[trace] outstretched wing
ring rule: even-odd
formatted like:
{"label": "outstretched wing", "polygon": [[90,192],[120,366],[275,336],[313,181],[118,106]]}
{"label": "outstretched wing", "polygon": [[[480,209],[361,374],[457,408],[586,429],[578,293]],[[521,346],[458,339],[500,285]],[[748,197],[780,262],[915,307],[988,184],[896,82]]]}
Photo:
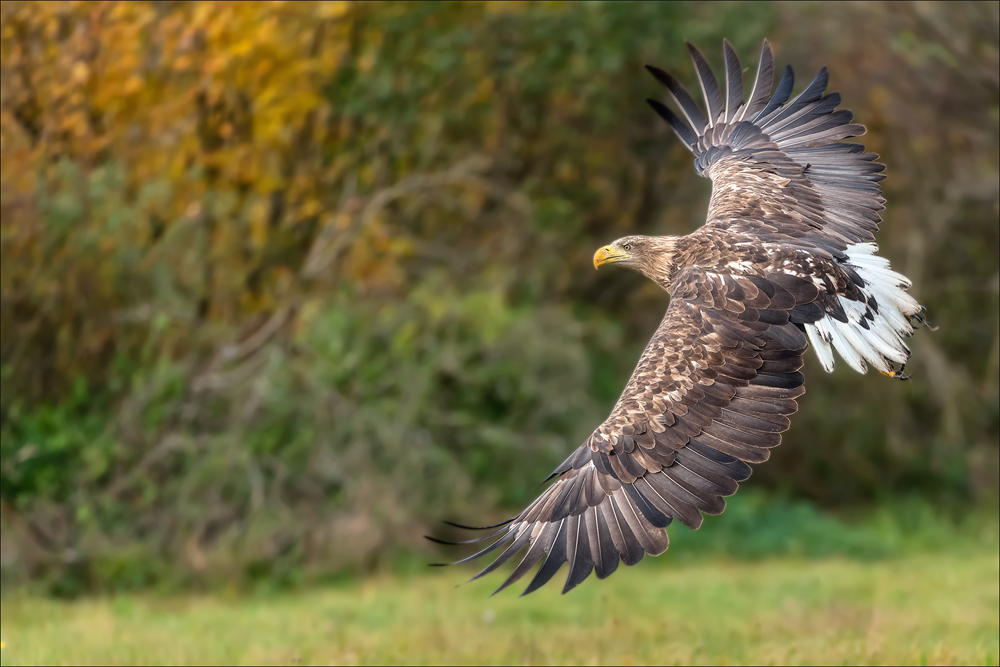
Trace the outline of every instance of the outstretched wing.
{"label": "outstretched wing", "polygon": [[854,370],[864,373],[869,363],[885,374],[895,374],[892,364],[905,364],[910,354],[902,339],[913,334],[912,318],[919,322],[922,308],[906,291],[912,283],[891,269],[888,260],[877,256],[878,248],[874,241],[884,203],[879,184],[884,168],[862,145],[838,141],[865,133],[864,126],[852,123],[853,113],[836,109],[842,99],[838,93],[823,95],[829,78],[824,67],[800,95],[789,101],[795,77],[788,66],[771,96],[774,67],[770,45],[765,40],[749,100],[743,101],[740,64],[729,42],[724,42],[726,77],[725,99],[701,52],[688,44],[706,103],[707,119],[685,89],[670,75],[654,67],[647,68],[666,87],[684,120],[653,99],[648,102],[669,124],[687,148],[695,155],[695,169],[714,183],[704,235],[717,231],[745,235],[759,247],[790,244],[807,252],[818,249],[834,258],[838,273],[848,281],[848,290],[832,295],[834,313],[800,320],[825,370],[834,370],[833,347]]}
{"label": "outstretched wing", "polygon": [[675,518],[694,529],[702,523],[702,513],[721,514],[725,501],[750,474],[748,463],[763,462],[789,425],[788,416],[796,410],[795,398],[804,393],[801,355],[806,346],[805,336],[788,319],[796,305],[814,302],[819,292],[811,282],[780,273],[762,277],[724,275],[695,268],[682,269],[672,285],[670,306],[610,416],[552,475],[558,478],[537,500],[498,531],[481,539],[497,539],[467,561],[505,547],[504,552],[474,578],[490,573],[527,547],[525,555],[497,592],[516,581],[541,560],[545,560],[524,594],[534,591],[552,577],[564,562],[570,562],[564,593],[583,581],[594,570],[601,579],[614,572],[620,560],[631,566],[648,554],[661,554],[669,544],[664,528]]}
{"label": "outstretched wing", "polygon": [[803,239],[842,257],[849,244],[873,242],[884,204],[879,184],[885,166],[876,162],[877,154],[865,153],[862,145],[837,141],[865,133],[863,125],[852,123],[853,113],[836,109],[842,99],[838,93],[823,95],[829,78],[824,67],[802,93],[789,102],[795,76],[788,66],[772,96],[773,57],[770,45],[765,40],[749,101],[743,101],[740,64],[729,42],[723,43],[726,68],[726,103],[701,52],[688,44],[708,107],[707,119],[683,87],[670,75],[654,67],[646,68],[664,85],[685,116],[683,121],[655,99],[648,102],[670,125],[687,148],[696,156],[695,168],[701,175],[711,178],[714,186],[706,226],[739,233],[751,233],[762,240]]}

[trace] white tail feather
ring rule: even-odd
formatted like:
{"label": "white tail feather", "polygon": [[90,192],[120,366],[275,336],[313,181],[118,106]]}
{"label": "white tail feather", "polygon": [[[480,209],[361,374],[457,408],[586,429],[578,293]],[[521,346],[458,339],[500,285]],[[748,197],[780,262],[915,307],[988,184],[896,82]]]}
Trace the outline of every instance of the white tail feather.
{"label": "white tail feather", "polygon": [[[829,373],[835,366],[831,348],[835,348],[845,362],[860,373],[866,373],[868,363],[883,373],[892,373],[891,363],[904,364],[909,357],[909,350],[901,339],[914,333],[909,318],[919,313],[922,308],[914,298],[904,291],[912,285],[906,277],[892,270],[888,260],[876,255],[877,247],[874,243],[852,245],[848,250],[848,264],[866,283],[862,291],[868,297],[874,298],[878,309],[840,296],[840,300],[849,321],[844,323],[828,316],[804,328],[824,369]],[[861,325],[864,320],[868,327]]]}
{"label": "white tail feather", "polygon": [[820,321],[826,325],[825,329],[830,335],[833,346],[849,366],[858,372],[864,374],[868,370],[855,346],[849,342],[845,336],[845,330],[849,330],[849,325],[841,327],[839,322],[828,317]]}
{"label": "white tail feather", "polygon": [[806,323],[805,327],[808,338],[819,359],[822,366],[826,372],[832,372],[835,366],[834,356],[829,343],[821,337],[814,325]]}

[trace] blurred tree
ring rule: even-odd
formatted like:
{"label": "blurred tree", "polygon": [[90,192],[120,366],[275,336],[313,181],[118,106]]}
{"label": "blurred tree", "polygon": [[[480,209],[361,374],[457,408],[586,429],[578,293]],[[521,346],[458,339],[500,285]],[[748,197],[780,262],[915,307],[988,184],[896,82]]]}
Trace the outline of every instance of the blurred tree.
{"label": "blurred tree", "polygon": [[811,368],[810,394],[785,446],[758,473],[766,483],[831,504],[873,499],[881,490],[966,498],[996,495],[998,461],[997,14],[992,5],[852,6],[664,3],[287,3],[5,2],[0,9],[0,364],[5,573],[57,572],[74,585],[142,585],[171,571],[199,577],[284,579],[370,560],[380,547],[415,542],[421,518],[523,502],[538,479],[592,429],[615,398],[667,303],[661,291],[626,273],[597,277],[589,266],[593,248],[626,232],[683,233],[702,223],[709,187],[642,99],[660,91],[641,69],[649,61],[690,77],[682,41],[711,48],[727,35],[751,68],[762,37],[771,36],[781,62],[831,67],[834,82],[889,165],[887,219],[880,242],[914,280],[941,331],[915,339],[914,381],[905,389],[843,372],[827,377]]}

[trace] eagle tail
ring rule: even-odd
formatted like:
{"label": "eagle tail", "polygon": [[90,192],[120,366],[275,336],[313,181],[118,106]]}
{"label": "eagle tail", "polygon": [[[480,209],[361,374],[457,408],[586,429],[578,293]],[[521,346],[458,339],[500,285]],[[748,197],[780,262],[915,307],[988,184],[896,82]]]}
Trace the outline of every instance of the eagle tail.
{"label": "eagle tail", "polygon": [[912,285],[906,277],[892,270],[888,260],[877,255],[877,246],[873,243],[854,244],[848,248],[846,266],[852,269],[863,283],[860,288],[864,301],[839,297],[849,321],[843,322],[827,317],[805,326],[807,334],[825,370],[831,372],[835,366],[831,348],[835,348],[844,360],[858,372],[866,373],[868,363],[884,374],[894,374],[893,364],[905,365],[911,352],[902,340],[914,333],[912,322],[924,308],[905,291]]}

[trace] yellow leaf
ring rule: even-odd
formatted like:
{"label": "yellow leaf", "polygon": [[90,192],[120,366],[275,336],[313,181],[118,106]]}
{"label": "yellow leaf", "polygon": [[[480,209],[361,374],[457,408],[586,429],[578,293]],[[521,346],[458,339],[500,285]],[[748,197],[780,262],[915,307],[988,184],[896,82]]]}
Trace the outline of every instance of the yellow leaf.
{"label": "yellow leaf", "polygon": [[73,65],[72,72],[72,79],[78,83],[84,83],[89,79],[90,71],[86,63],[78,61]]}

